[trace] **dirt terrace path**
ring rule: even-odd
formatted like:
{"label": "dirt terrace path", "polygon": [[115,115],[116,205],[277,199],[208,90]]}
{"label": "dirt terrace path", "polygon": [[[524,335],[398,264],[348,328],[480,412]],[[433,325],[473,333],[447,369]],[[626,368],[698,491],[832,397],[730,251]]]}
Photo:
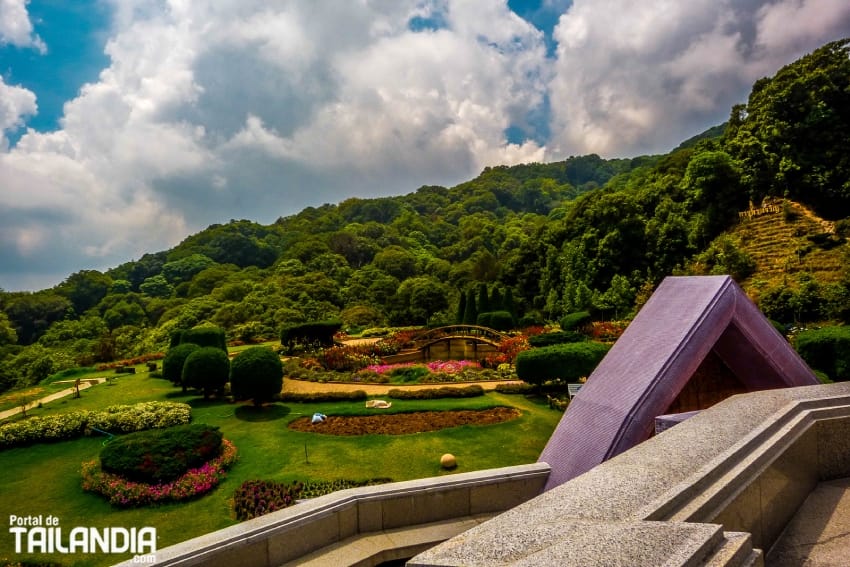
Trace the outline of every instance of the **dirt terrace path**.
{"label": "dirt terrace path", "polygon": [[[411,390],[432,389],[448,386],[457,386],[462,387],[473,383],[446,383],[409,385],[387,384],[365,384],[330,382],[314,382],[284,378],[283,392],[306,393],[337,391],[343,391],[347,392],[359,390],[363,390],[369,395],[385,395],[392,389],[407,389]],[[473,382],[479,385],[485,390],[494,390],[498,384],[519,384],[519,381],[506,380],[504,381],[493,381]]]}

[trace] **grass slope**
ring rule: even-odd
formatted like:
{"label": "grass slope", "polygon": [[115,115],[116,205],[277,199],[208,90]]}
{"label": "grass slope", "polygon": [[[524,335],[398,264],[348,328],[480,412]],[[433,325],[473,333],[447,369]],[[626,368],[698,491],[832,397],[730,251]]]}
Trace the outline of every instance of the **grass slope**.
{"label": "grass slope", "polygon": [[779,285],[787,285],[796,281],[794,276],[803,272],[811,273],[819,282],[826,283],[838,280],[843,269],[842,260],[848,245],[841,245],[828,250],[822,249],[812,243],[807,237],[833,231],[833,224],[817,216],[803,205],[790,201],[784,201],[790,214],[782,212],[769,213],[742,220],[730,231],[732,235],[740,237],[743,251],[750,255],[756,263],[756,272],[741,284],[747,291]]}
{"label": "grass slope", "polygon": [[[240,457],[222,484],[210,494],[191,502],[125,510],[113,508],[99,496],[81,492],[80,463],[97,458],[104,439],[98,437],[1,451],[0,501],[4,515],[56,515],[67,532],[75,526],[116,527],[157,527],[158,549],[235,523],[230,500],[235,489],[245,480],[264,479],[280,481],[391,478],[397,481],[448,474],[439,468],[439,457],[449,451],[458,457],[457,473],[534,462],[562,414],[547,407],[546,402],[494,393],[478,398],[450,400],[394,400],[392,410],[401,412],[425,409],[473,409],[503,405],[517,407],[524,413],[521,418],[501,424],[477,427],[464,426],[436,432],[396,436],[367,435],[355,438],[296,432],[285,427],[290,420],[319,411],[328,414],[366,414],[363,402],[275,404],[259,410],[247,405],[203,400],[195,395],[185,395],[164,380],[142,374],[117,377],[111,382],[83,391],[81,399],[66,398],[32,411],[35,416],[81,409],[95,409],[114,404],[154,400],[184,401],[193,406],[193,422],[218,425],[226,437],[235,443]],[[40,558],[69,565],[109,565],[127,558],[118,556],[55,556]],[[8,559],[21,560],[14,553],[12,535],[0,533],[0,566]]]}

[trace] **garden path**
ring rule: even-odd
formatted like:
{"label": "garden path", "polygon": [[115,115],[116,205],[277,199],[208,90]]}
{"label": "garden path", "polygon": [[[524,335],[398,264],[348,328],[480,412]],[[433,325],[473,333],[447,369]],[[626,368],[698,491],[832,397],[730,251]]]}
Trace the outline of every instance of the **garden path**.
{"label": "garden path", "polygon": [[[70,395],[74,395],[75,387],[71,387],[35,400],[26,405],[27,411],[36,407],[40,404],[44,404]],[[90,379],[82,380],[79,387],[80,391],[99,383],[105,382],[107,378],[98,378],[96,379]],[[0,412],[0,421],[17,414],[21,413],[21,408],[17,407],[12,409]],[[72,383],[73,381],[68,381]]]}
{"label": "garden path", "polygon": [[306,393],[336,391],[343,391],[348,392],[362,389],[368,395],[385,395],[392,389],[407,389],[411,390],[432,389],[448,386],[463,386],[471,384],[478,384],[485,390],[494,390],[498,384],[517,384],[521,382],[513,380],[497,381],[486,381],[466,383],[442,383],[409,385],[387,384],[372,384],[325,382],[314,382],[284,378],[283,392]]}

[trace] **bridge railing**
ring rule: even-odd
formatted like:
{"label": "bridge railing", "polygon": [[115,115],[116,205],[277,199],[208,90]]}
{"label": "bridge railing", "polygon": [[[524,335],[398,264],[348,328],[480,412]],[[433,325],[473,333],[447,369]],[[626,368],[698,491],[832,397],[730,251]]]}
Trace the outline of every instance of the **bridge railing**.
{"label": "bridge railing", "polygon": [[465,336],[483,338],[495,343],[499,343],[507,337],[505,334],[487,327],[471,325],[450,325],[429,330],[413,338],[413,344],[420,345],[434,341],[444,337],[463,337]]}

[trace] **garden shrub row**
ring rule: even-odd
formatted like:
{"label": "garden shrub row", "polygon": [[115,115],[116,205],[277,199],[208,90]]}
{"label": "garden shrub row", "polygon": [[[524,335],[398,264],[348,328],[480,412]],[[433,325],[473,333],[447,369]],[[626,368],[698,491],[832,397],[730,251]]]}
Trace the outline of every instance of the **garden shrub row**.
{"label": "garden shrub row", "polygon": [[510,331],[514,326],[514,319],[512,315],[509,311],[493,311],[489,312],[480,313],[477,318],[476,323],[477,325],[491,328],[500,331]]}
{"label": "garden shrub row", "polygon": [[52,442],[72,439],[88,434],[97,434],[94,429],[115,433],[127,433],[156,428],[164,428],[187,423],[191,420],[191,407],[186,404],[171,402],[144,402],[139,404],[110,406],[100,411],[75,411],[57,415],[33,417],[23,420],[0,425],[0,449],[22,446],[40,442]]}
{"label": "garden shrub row", "polygon": [[582,342],[587,340],[587,335],[573,331],[557,331],[555,332],[545,333],[528,337],[528,342],[530,346],[535,347],[552,346],[550,345],[573,343]]}
{"label": "garden shrub row", "polygon": [[153,484],[158,484],[174,480],[186,473],[190,469],[198,467],[220,455],[222,446],[222,435],[217,427],[204,424],[187,424],[164,429],[135,432],[115,439],[101,450],[100,459],[102,471],[118,475],[128,480]]}
{"label": "garden shrub row", "polygon": [[411,390],[391,389],[387,395],[389,398],[398,399],[417,400],[447,398],[464,398],[475,397],[484,395],[484,389],[479,385],[476,384],[463,387],[456,387],[448,386],[437,388]]}
{"label": "garden shrub row", "polygon": [[367,393],[362,390],[354,390],[356,391],[345,392],[341,391],[301,393],[293,392],[282,392],[279,396],[280,401],[286,402],[303,403],[308,403],[317,402],[315,403],[342,401],[358,401],[367,399]]}
{"label": "garden shrub row", "polygon": [[527,394],[531,393],[536,389],[532,384],[524,383],[507,383],[497,384],[495,390],[496,392],[504,394]]}
{"label": "garden shrub row", "polygon": [[610,349],[610,345],[594,342],[582,342],[536,348],[519,353],[516,362],[516,371],[520,379],[531,384],[540,385],[548,381],[575,382],[591,373]]}

